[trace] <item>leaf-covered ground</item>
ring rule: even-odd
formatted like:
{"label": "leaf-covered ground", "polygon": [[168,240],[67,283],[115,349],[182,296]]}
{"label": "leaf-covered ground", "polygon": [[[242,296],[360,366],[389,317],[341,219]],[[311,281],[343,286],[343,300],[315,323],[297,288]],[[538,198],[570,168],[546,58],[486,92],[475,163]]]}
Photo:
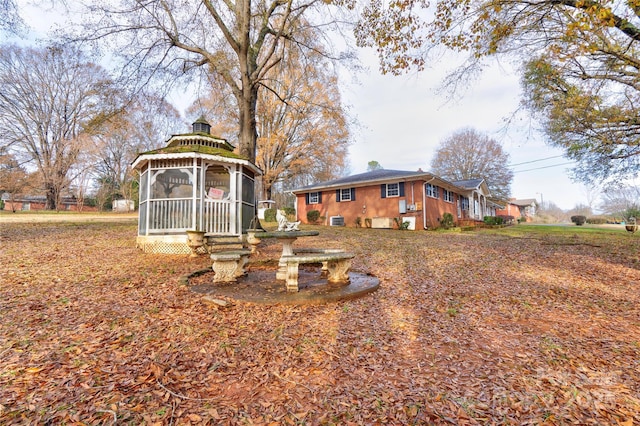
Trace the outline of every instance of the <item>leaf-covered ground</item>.
{"label": "leaf-covered ground", "polygon": [[[320,237],[305,240],[305,245],[349,248],[357,254],[353,268],[379,276],[382,287],[375,293],[359,300],[316,306],[263,306],[238,303],[227,309],[216,309],[180,282],[181,277],[210,265],[207,258],[145,254],[136,249],[134,223],[68,223],[0,224],[0,424],[462,424],[639,424],[640,416],[640,236],[617,233],[531,231],[518,227],[503,230],[453,233],[320,228]],[[279,248],[269,242],[257,260],[276,256]]]}

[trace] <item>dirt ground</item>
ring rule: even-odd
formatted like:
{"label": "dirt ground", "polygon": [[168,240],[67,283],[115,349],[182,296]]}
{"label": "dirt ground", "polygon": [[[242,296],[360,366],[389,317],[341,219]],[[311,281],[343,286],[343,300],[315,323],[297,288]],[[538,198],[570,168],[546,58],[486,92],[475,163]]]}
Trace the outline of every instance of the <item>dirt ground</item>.
{"label": "dirt ground", "polygon": [[[356,254],[351,269],[380,278],[380,289],[360,299],[308,306],[262,305],[238,302],[218,309],[182,281],[186,275],[212,266],[207,256],[145,254],[135,247],[135,216],[47,214],[49,222],[29,223],[37,218],[24,213],[25,223],[8,223],[5,213],[0,218],[0,425],[202,425],[406,425],[640,425],[640,234],[575,227],[515,227],[469,232],[419,232],[311,226],[321,235],[297,242],[311,248],[340,247]],[[275,262],[283,248],[272,241],[264,241],[251,263]]]}

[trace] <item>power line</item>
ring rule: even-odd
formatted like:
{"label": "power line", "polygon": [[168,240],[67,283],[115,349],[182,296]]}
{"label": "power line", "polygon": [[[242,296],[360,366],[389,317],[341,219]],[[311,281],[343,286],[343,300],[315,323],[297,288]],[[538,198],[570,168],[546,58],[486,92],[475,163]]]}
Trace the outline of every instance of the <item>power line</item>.
{"label": "power line", "polygon": [[555,155],[557,156],[553,156],[535,160],[528,161],[510,165],[509,167],[513,167],[517,166],[522,165],[533,163],[547,160],[557,158],[563,157],[563,155]]}
{"label": "power line", "polygon": [[545,166],[529,169],[513,171],[513,173],[518,173],[532,171],[544,169],[561,166],[565,165],[574,164],[574,162],[565,162],[567,163],[562,163],[553,165]]}

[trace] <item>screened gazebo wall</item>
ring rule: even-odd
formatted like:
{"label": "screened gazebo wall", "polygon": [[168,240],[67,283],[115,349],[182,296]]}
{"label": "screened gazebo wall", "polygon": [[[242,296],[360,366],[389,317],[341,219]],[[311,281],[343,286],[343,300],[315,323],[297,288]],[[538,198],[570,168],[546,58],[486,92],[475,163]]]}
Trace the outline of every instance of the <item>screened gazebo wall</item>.
{"label": "screened gazebo wall", "polygon": [[186,245],[186,230],[202,230],[211,235],[241,236],[249,227],[255,213],[255,172],[245,165],[207,158],[201,155],[184,153],[178,158],[163,154],[162,158],[152,158],[139,168],[140,174],[140,204],[139,213],[138,244],[145,252],[176,253],[188,253],[189,249]]}

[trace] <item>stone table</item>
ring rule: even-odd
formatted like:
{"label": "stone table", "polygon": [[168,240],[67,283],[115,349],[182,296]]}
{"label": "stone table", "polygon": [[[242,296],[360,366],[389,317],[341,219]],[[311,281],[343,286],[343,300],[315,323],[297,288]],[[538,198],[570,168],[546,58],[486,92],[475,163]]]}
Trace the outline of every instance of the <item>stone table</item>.
{"label": "stone table", "polygon": [[260,232],[256,232],[252,235],[258,240],[257,245],[261,239],[268,238],[275,238],[281,243],[283,248],[276,275],[276,279],[282,280],[286,280],[287,274],[287,264],[283,257],[286,256],[290,256],[294,255],[293,244],[299,237],[318,236],[320,231],[303,231],[299,230],[297,231],[280,231]]}

